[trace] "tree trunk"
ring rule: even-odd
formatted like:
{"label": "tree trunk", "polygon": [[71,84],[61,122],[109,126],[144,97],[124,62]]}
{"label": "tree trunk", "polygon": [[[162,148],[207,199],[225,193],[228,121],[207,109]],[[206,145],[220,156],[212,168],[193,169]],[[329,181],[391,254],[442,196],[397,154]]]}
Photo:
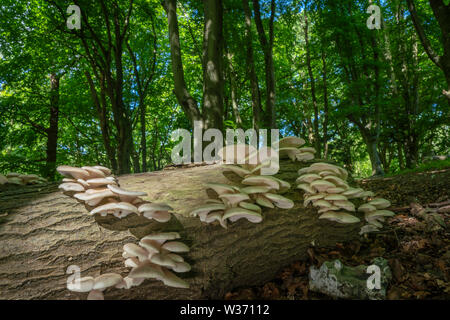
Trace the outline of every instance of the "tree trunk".
{"label": "tree trunk", "polygon": [[57,148],[58,135],[59,117],[59,92],[60,78],[56,74],[52,73],[50,76],[50,82],[51,86],[50,93],[50,110],[49,127],[46,129],[47,135],[46,162],[45,175],[49,180],[53,180],[55,176],[56,170]]}
{"label": "tree trunk", "polygon": [[247,53],[246,58],[247,66],[249,74],[250,82],[251,94],[252,98],[253,128],[258,131],[261,126],[261,99],[258,81],[257,75],[255,69],[254,57],[253,52],[253,46],[251,26],[251,12],[248,3],[249,0],[243,0],[243,6],[245,17],[245,34],[247,46]]}
{"label": "tree trunk", "polygon": [[274,33],[273,26],[275,14],[275,0],[271,0],[271,12],[269,20],[269,35],[267,40],[262,22],[260,9],[259,0],[253,0],[253,4],[255,16],[255,21],[259,37],[259,40],[264,54],[265,66],[266,92],[266,108],[264,114],[264,120],[266,129],[272,128],[276,128],[276,111],[275,107],[276,95],[275,71],[273,57],[273,45]]}
{"label": "tree trunk", "polygon": [[222,70],[223,48],[223,7],[222,0],[204,0],[204,29],[202,66],[203,64],[203,100],[202,113],[204,124],[204,129],[213,128],[223,130],[223,74]]}
{"label": "tree trunk", "polygon": [[319,125],[318,108],[315,87],[315,81],[314,76],[312,71],[311,62],[309,41],[308,30],[308,18],[306,14],[306,9],[305,14],[304,19],[305,17],[304,34],[305,39],[306,57],[306,62],[308,73],[310,79],[312,103],[313,103],[314,119],[313,125],[314,129],[314,144],[316,151],[316,157],[321,158],[321,142],[319,130]]}
{"label": "tree trunk", "polygon": [[201,116],[197,102],[190,94],[187,88],[184,77],[184,73],[182,61],[180,44],[178,22],[176,10],[176,0],[164,0],[162,4],[167,14],[168,20],[169,39],[171,55],[172,72],[174,79],[174,93],[177,99],[177,100],[193,127],[195,121],[201,120]]}
{"label": "tree trunk", "polygon": [[[295,207],[289,210],[275,209],[263,209],[264,221],[255,225],[243,219],[229,225],[228,230],[216,225],[203,225],[198,218],[189,217],[188,212],[208,198],[209,191],[203,185],[208,182],[230,183],[218,165],[209,165],[147,173],[119,176],[120,186],[128,189],[148,192],[146,199],[169,203],[174,209],[175,215],[168,223],[160,224],[135,215],[120,220],[112,216],[104,217],[88,215],[85,206],[57,191],[56,183],[15,189],[0,193],[0,214],[8,213],[0,228],[0,290],[2,299],[85,299],[87,294],[69,292],[66,288],[67,268],[72,264],[80,267],[82,276],[96,276],[101,273],[116,272],[124,276],[130,271],[123,265],[122,246],[129,242],[137,243],[139,239],[153,231],[178,231],[181,235],[181,240],[190,246],[191,250],[184,258],[192,265],[192,271],[181,275],[190,285],[190,289],[179,289],[167,287],[157,280],[145,280],[143,284],[128,290],[112,288],[105,291],[105,299],[182,299],[223,298],[225,293],[236,287],[258,285],[272,279],[282,268],[296,260],[308,259],[307,250],[313,244],[319,247],[328,246],[357,237],[360,224],[345,225],[318,219],[317,210],[303,207],[301,193],[293,188],[285,195],[295,201]],[[306,164],[281,161],[282,171],[276,176],[294,185],[298,169]],[[230,173],[224,173],[232,180],[237,178]]]}

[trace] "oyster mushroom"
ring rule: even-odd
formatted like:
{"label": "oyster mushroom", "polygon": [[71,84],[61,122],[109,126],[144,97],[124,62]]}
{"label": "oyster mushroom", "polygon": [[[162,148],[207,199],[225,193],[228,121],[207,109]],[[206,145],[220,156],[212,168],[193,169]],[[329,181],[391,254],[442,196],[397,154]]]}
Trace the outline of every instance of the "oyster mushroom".
{"label": "oyster mushroom", "polygon": [[171,213],[168,211],[173,210],[173,208],[163,203],[146,203],[139,206],[138,211],[145,217],[149,219],[153,219],[159,222],[163,223],[169,221],[171,217]]}
{"label": "oyster mushroom", "polygon": [[117,217],[120,218],[126,217],[128,215],[134,213],[139,214],[139,212],[137,208],[133,205],[129,203],[125,202],[119,202],[117,203],[111,203],[105,204],[95,208],[91,211],[90,210],[90,215],[93,215],[97,213],[102,214],[100,215],[105,216],[108,214],[112,214]]}
{"label": "oyster mushroom", "polygon": [[56,170],[62,175],[68,178],[81,179],[85,179],[90,177],[88,176],[90,176],[88,171],[81,168],[74,167],[65,165],[60,165],[62,166],[58,166]]}
{"label": "oyster mushroom", "polygon": [[343,212],[327,211],[320,216],[319,219],[325,219],[341,223],[356,223],[360,221],[360,219],[350,214]]}
{"label": "oyster mushroom", "polygon": [[135,191],[131,191],[123,189],[115,185],[110,184],[106,186],[114,193],[117,194],[121,201],[126,202],[133,203],[138,197],[143,196],[147,196],[147,193],[143,192]]}
{"label": "oyster mushroom", "polygon": [[262,221],[262,215],[257,212],[245,209],[241,207],[237,207],[235,208],[231,208],[226,210],[223,216],[223,219],[230,219],[230,221],[234,222],[242,218],[244,218],[253,223],[258,223]]}

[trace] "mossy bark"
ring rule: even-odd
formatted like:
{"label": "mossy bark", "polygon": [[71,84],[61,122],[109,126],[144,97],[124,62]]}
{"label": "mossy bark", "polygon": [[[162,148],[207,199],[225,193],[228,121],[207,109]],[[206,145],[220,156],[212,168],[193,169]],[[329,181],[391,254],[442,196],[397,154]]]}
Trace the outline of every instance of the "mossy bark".
{"label": "mossy bark", "polygon": [[[82,276],[96,276],[101,273],[116,272],[125,276],[129,270],[123,266],[122,245],[128,242],[134,242],[153,231],[179,231],[183,240],[192,250],[184,256],[192,266],[192,272],[180,275],[190,283],[190,289],[181,289],[166,287],[158,280],[147,280],[140,286],[128,290],[111,288],[104,292],[106,299],[187,299],[220,298],[228,291],[236,287],[257,285],[273,278],[281,268],[296,260],[306,259],[308,246],[327,246],[356,237],[360,224],[344,225],[318,219],[316,209],[302,207],[302,193],[293,188],[284,195],[295,201],[295,207],[289,210],[275,209],[263,209],[263,223],[254,224],[242,219],[224,229],[218,225],[206,225],[188,215],[192,208],[203,203],[211,195],[204,185],[209,182],[230,183],[219,166],[211,165],[160,171],[119,177],[119,183],[124,188],[148,192],[146,199],[156,202],[166,202],[175,209],[176,215],[166,224],[155,223],[139,216],[131,216],[121,220],[112,216],[104,217],[88,215],[86,208],[74,199],[64,195],[57,190],[57,184],[51,184],[18,188],[0,192],[0,215],[6,215],[0,223],[0,299],[85,299],[87,295],[66,290],[67,268],[72,264],[80,267]],[[296,171],[305,164],[287,162],[280,164],[283,168],[278,177],[290,182],[293,186],[297,175]],[[236,177],[232,174],[224,173],[233,181]]]}

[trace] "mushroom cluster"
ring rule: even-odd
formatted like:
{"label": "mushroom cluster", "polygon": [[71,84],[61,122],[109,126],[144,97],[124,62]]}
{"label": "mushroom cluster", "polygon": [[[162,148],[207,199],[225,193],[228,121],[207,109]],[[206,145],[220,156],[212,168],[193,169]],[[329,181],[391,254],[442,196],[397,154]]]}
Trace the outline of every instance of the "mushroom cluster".
{"label": "mushroom cluster", "polygon": [[386,217],[394,216],[396,214],[390,210],[386,210],[386,208],[390,207],[391,203],[387,200],[383,198],[374,198],[369,201],[365,203],[358,207],[358,211],[364,213],[364,217],[367,223],[361,229],[360,234],[368,233],[376,231],[383,227],[382,222],[384,222]]}
{"label": "mushroom cluster", "polygon": [[294,206],[293,201],[279,194],[285,192],[290,189],[290,183],[269,175],[262,175],[261,170],[266,167],[270,167],[271,162],[274,158],[270,148],[264,148],[257,150],[248,145],[240,144],[227,146],[218,153],[225,162],[227,152],[243,150],[242,156],[244,159],[234,156],[234,164],[228,164],[224,165],[225,171],[229,171],[233,172],[241,178],[241,186],[213,183],[206,184],[206,187],[213,189],[217,195],[219,199],[208,199],[207,203],[196,208],[191,212],[191,216],[198,216],[202,222],[211,223],[217,220],[223,228],[227,228],[227,221],[234,222],[242,218],[244,218],[253,223],[258,223],[262,221],[261,207],[289,209]]}
{"label": "mushroom cluster", "polygon": [[309,161],[314,159],[316,151],[313,147],[301,147],[305,144],[305,140],[301,138],[293,136],[289,136],[281,139],[278,141],[278,145],[279,155],[281,159],[289,158],[293,161]]}
{"label": "mushroom cluster", "polygon": [[[380,198],[373,198],[375,194],[371,191],[366,191],[361,188],[351,188],[347,182],[348,172],[343,168],[329,163],[319,162],[298,170],[299,176],[295,182],[298,183],[297,188],[304,191],[304,207],[311,205],[318,208],[318,213],[322,213],[319,219],[326,219],[341,223],[356,223],[361,220],[353,214],[357,211],[366,213],[365,218],[369,225],[362,226],[360,234],[375,231],[382,226],[380,222],[384,221],[384,217],[395,215],[394,213],[385,209],[391,205],[388,200]],[[369,202],[360,205],[356,211],[354,203],[348,200],[359,198]]]}
{"label": "mushroom cluster", "polygon": [[165,203],[152,203],[141,198],[148,195],[144,192],[125,190],[119,186],[116,178],[111,175],[111,170],[102,166],[85,166],[80,168],[64,165],[57,167],[58,172],[65,177],[59,188],[66,194],[73,197],[82,202],[88,207],[91,215],[99,214],[103,216],[111,214],[118,218],[123,218],[131,214],[142,215],[149,219],[153,219],[159,222],[166,222],[170,220],[171,216],[170,210],[174,210]]}
{"label": "mushroom cluster", "polygon": [[10,184],[19,185],[30,185],[44,183],[48,181],[46,179],[35,174],[23,174],[12,172],[6,174],[6,176],[0,174],[0,185]]}
{"label": "mushroom cluster", "polygon": [[131,268],[131,270],[120,286],[127,289],[140,284],[146,279],[150,278],[159,280],[168,286],[180,288],[188,288],[189,284],[185,281],[174,274],[173,272],[180,273],[189,272],[191,267],[179,253],[184,253],[189,251],[189,247],[185,244],[177,240],[181,236],[176,232],[166,232],[153,234],[143,237],[138,244],[128,243],[123,246],[124,251],[122,255],[125,259],[125,266]]}
{"label": "mushroom cluster", "polygon": [[127,276],[123,278],[120,274],[114,273],[109,273],[103,274],[95,278],[90,276],[79,278],[75,278],[67,283],[68,290],[76,292],[89,292],[87,300],[104,300],[103,291],[110,287],[114,287],[118,289],[129,289],[135,286],[139,286],[146,279],[156,279],[162,281],[165,285],[178,288],[189,288],[189,284],[185,281],[174,274],[172,271],[179,273],[189,272],[191,267],[179,253],[189,252],[189,247],[185,244],[175,240],[180,238],[179,234],[175,232],[167,232],[153,234],[143,237],[138,244],[132,243],[128,243],[123,246],[123,255],[125,267],[132,268]]}

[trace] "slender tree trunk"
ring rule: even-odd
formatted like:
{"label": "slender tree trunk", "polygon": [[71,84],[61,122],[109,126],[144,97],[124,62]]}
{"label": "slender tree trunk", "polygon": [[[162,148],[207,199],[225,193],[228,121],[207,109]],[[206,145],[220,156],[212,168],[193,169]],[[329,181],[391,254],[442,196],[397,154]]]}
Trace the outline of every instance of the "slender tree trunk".
{"label": "slender tree trunk", "polygon": [[276,110],[275,108],[276,94],[275,73],[273,57],[273,49],[274,31],[273,26],[275,14],[275,0],[271,0],[271,14],[269,20],[269,39],[267,39],[262,22],[260,9],[259,0],[253,0],[253,7],[255,15],[255,21],[259,37],[259,40],[264,54],[265,66],[266,92],[266,108],[264,114],[264,120],[266,128],[276,128]]}
{"label": "slender tree trunk", "polygon": [[325,52],[323,47],[322,45],[321,51],[321,55],[323,68],[322,72],[323,86],[324,111],[323,132],[323,143],[324,147],[323,158],[326,159],[328,158],[328,115],[329,117],[328,110],[328,97],[327,76],[327,68]]}
{"label": "slender tree trunk", "polygon": [[314,130],[314,144],[316,151],[316,157],[321,158],[321,142],[319,130],[319,124],[318,107],[315,88],[315,81],[314,76],[312,71],[311,62],[309,41],[308,28],[309,27],[308,22],[308,18],[305,9],[304,22],[305,20],[304,28],[304,32],[306,52],[306,61],[310,83],[311,94],[313,106],[314,116],[314,120],[313,124]]}
{"label": "slender tree trunk", "polygon": [[174,93],[177,99],[177,100],[193,127],[194,121],[201,121],[202,117],[198,108],[198,102],[189,94],[184,77],[184,73],[181,54],[178,23],[176,9],[176,0],[164,0],[162,4],[167,14],[168,20],[169,39],[171,55],[172,69],[174,80]]}
{"label": "slender tree trunk", "polygon": [[223,130],[223,73],[222,69],[223,51],[223,7],[222,0],[204,0],[204,27],[203,50],[203,104],[202,113],[204,125],[204,129],[213,128]]}
{"label": "slender tree trunk", "polygon": [[55,176],[57,155],[58,128],[59,118],[59,92],[60,78],[56,74],[52,73],[50,76],[50,109],[49,126],[46,130],[47,134],[46,165],[46,177],[51,180],[53,180]]}
{"label": "slender tree trunk", "polygon": [[247,54],[246,59],[250,82],[251,94],[252,97],[253,127],[255,130],[259,130],[261,125],[261,99],[258,81],[257,75],[255,69],[254,57],[253,52],[253,46],[251,24],[251,12],[249,6],[249,0],[243,0],[243,5],[245,17],[245,35],[247,46]]}

